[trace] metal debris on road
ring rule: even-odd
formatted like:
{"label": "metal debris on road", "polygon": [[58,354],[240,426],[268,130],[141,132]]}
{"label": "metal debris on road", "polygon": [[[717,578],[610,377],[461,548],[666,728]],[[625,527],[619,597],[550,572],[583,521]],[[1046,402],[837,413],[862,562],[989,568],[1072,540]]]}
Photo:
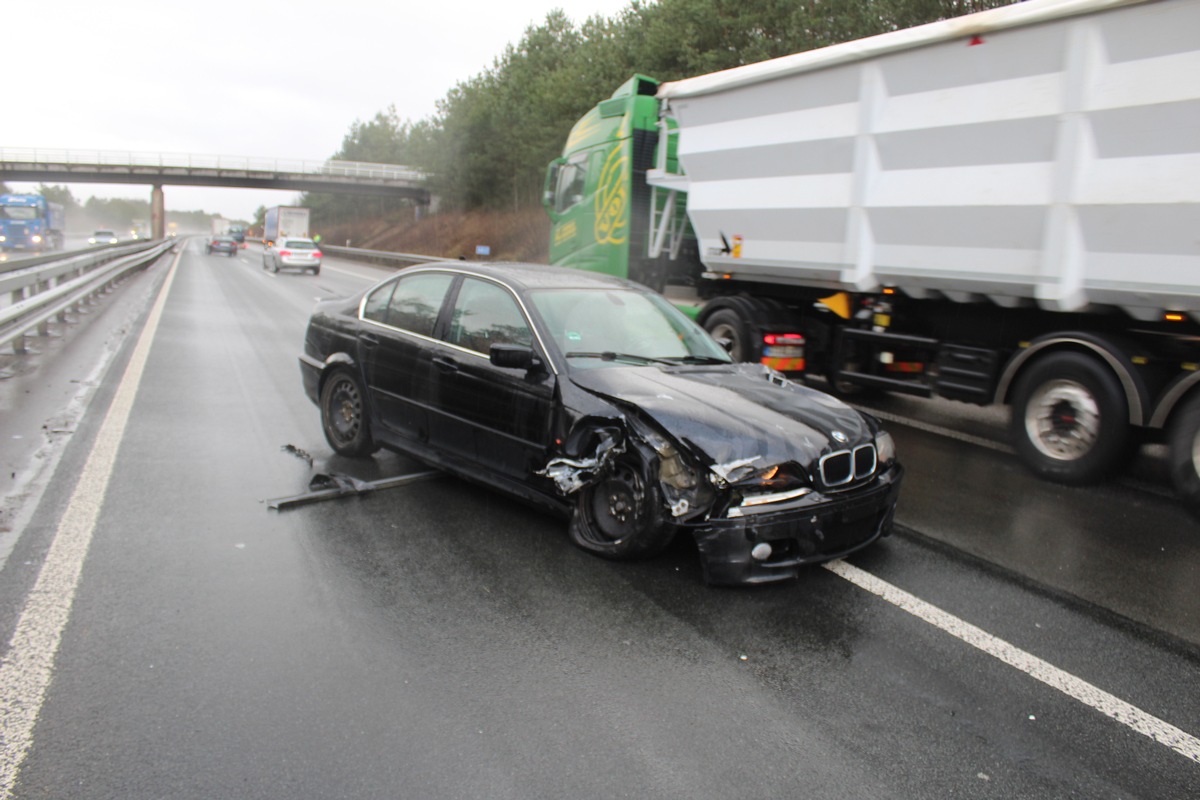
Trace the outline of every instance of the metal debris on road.
{"label": "metal debris on road", "polygon": [[365,481],[341,474],[317,474],[311,479],[308,492],[293,496],[268,500],[268,509],[283,510],[339,497],[363,495],[377,490],[396,487],[443,475],[438,469],[372,481]]}

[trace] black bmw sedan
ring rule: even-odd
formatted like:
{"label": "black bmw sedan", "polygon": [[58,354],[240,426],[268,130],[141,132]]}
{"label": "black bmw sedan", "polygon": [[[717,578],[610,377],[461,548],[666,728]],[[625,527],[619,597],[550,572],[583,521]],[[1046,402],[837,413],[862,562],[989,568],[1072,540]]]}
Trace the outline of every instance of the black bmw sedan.
{"label": "black bmw sedan", "polygon": [[819,391],[792,382],[758,364],[736,364],[708,334],[659,295],[639,285],[593,273],[536,265],[461,264],[411,267],[353,298],[321,301],[312,314],[300,363],[305,391],[319,407],[326,440],[338,454],[364,457],[386,447],[567,517],[570,539],[585,550],[615,560],[655,555],[679,532],[695,537],[710,584],[762,583],[796,577],[802,566],[844,556],[889,533],[902,475],[892,440],[876,420]]}

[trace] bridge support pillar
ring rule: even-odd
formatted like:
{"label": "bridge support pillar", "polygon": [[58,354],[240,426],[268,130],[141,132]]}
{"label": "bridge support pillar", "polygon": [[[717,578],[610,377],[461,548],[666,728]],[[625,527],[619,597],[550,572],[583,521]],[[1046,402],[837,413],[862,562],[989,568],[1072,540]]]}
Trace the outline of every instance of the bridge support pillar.
{"label": "bridge support pillar", "polygon": [[151,199],[151,235],[153,239],[163,239],[165,236],[165,207],[164,194],[162,185],[153,185]]}

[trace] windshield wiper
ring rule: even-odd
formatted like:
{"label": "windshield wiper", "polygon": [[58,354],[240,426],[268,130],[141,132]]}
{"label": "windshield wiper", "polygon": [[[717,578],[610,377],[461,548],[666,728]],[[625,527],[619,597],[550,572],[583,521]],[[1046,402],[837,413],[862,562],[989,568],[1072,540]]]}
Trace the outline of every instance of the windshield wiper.
{"label": "windshield wiper", "polygon": [[670,365],[674,362],[665,359],[633,354],[620,353],[611,351],[593,352],[574,351],[565,353],[566,358],[594,358],[606,361],[627,361],[645,364],[654,363],[659,364]]}
{"label": "windshield wiper", "polygon": [[689,356],[665,357],[663,358],[671,363],[694,364],[728,364],[733,363],[728,359],[724,359],[713,356],[687,355]]}

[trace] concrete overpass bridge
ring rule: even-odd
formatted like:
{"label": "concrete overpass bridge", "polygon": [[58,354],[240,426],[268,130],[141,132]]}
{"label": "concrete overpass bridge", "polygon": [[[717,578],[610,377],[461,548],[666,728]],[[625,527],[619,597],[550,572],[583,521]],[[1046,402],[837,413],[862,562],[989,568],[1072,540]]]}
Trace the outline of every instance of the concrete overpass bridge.
{"label": "concrete overpass bridge", "polygon": [[164,234],[164,185],[276,189],[408,198],[423,205],[431,202],[426,175],[407,166],[330,160],[318,161],[182,154],[145,153],[66,149],[0,148],[0,181],[24,181],[76,183],[122,183],[151,185],[152,236],[160,239]]}

